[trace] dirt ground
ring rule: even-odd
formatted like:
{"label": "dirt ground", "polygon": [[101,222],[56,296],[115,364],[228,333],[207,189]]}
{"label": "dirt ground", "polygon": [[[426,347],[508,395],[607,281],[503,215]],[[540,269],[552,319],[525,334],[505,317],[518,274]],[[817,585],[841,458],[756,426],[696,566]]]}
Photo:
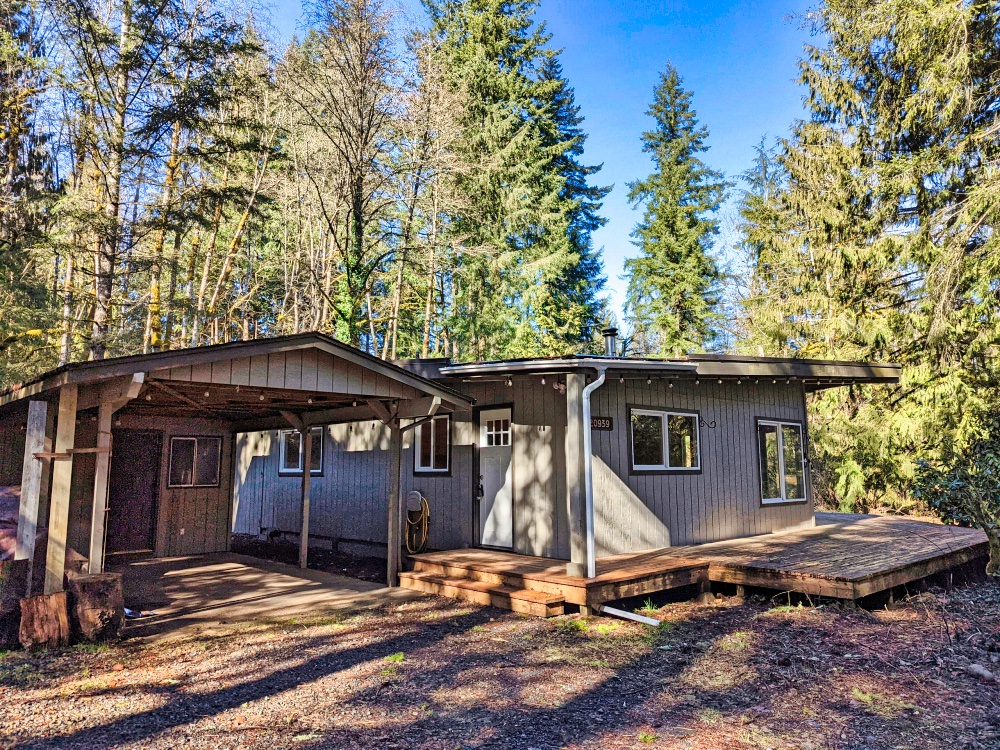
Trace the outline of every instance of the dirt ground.
{"label": "dirt ground", "polygon": [[[376,583],[386,584],[386,558],[356,556],[310,546],[307,565],[311,569],[344,575]],[[281,540],[271,541],[262,540],[253,535],[236,534],[232,536],[231,552],[257,558],[296,565],[298,565],[299,544]]]}
{"label": "dirt ground", "polygon": [[1000,749],[1000,685],[987,673],[1000,673],[1000,581],[946,591],[933,590],[874,612],[843,605],[789,606],[763,598],[718,600],[714,605],[668,604],[652,613],[663,624],[657,629],[605,618],[560,617],[547,621],[431,597],[337,619],[235,623],[225,632],[153,644],[134,639],[113,646],[77,647],[43,655],[12,653],[0,656],[0,748],[430,748],[622,748],[876,750],[911,748]]}

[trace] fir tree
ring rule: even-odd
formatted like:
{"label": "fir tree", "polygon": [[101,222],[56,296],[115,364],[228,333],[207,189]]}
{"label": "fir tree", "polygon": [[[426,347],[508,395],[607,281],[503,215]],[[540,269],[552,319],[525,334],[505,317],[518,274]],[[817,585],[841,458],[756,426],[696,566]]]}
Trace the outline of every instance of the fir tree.
{"label": "fir tree", "polygon": [[642,134],[643,150],[651,155],[655,170],[644,179],[629,184],[629,203],[644,207],[644,216],[632,235],[641,255],[626,261],[625,268],[628,279],[627,316],[641,341],[640,348],[668,357],[708,347],[714,339],[713,326],[719,319],[721,271],[711,254],[713,240],[719,229],[714,214],[723,200],[727,186],[721,174],[708,168],[698,156],[706,151],[707,128],[699,124],[690,98],[675,67],[668,66],[655,90],[653,102],[646,114],[654,118],[655,128]]}
{"label": "fir tree", "polygon": [[812,437],[818,486],[843,507],[862,507],[904,496],[918,458],[947,462],[978,440],[998,405],[1000,326],[1000,269],[996,228],[1000,219],[1000,182],[996,167],[1000,150],[995,137],[1000,118],[997,71],[1000,67],[1000,12],[994,3],[828,0],[814,16],[818,36],[828,41],[823,47],[809,47],[800,71],[811,113],[780,146],[777,158],[784,185],[775,192],[758,191],[745,208],[747,238],[766,251],[767,263],[758,269],[759,286],[768,293],[747,301],[747,319],[771,321],[765,326],[748,325],[754,343],[774,354],[796,354],[843,359],[891,360],[903,363],[903,383],[896,389],[837,390],[814,398],[812,406],[816,419]]}
{"label": "fir tree", "polygon": [[541,289],[543,301],[535,307],[537,324],[546,333],[549,340],[548,353],[556,353],[588,346],[595,338],[595,332],[605,321],[605,306],[601,294],[606,283],[600,251],[593,247],[592,234],[607,222],[599,213],[604,199],[612,188],[592,185],[590,180],[604,165],[588,166],[581,163],[587,136],[582,127],[584,120],[576,103],[574,91],[564,76],[558,57],[551,57],[544,60],[540,73],[541,80],[556,82],[558,86],[548,107],[555,130],[549,140],[555,147],[565,147],[554,160],[554,166],[564,178],[562,196],[568,205],[568,226],[569,254],[561,268],[552,268]]}
{"label": "fir tree", "polygon": [[[561,79],[545,78],[540,72],[555,55],[544,28],[533,20],[538,0],[447,0],[427,3],[433,26],[430,43],[437,49],[451,87],[462,92],[465,105],[460,118],[463,134],[454,148],[465,167],[454,172],[455,190],[462,197],[461,208],[451,219],[450,230],[456,251],[451,329],[465,342],[467,355],[477,358],[535,354],[550,351],[566,333],[558,318],[567,305],[536,293],[573,263],[569,226],[575,200],[566,193],[567,176],[558,161],[574,145],[554,121],[554,102],[564,85]],[[535,321],[540,307],[552,316],[540,329]]]}

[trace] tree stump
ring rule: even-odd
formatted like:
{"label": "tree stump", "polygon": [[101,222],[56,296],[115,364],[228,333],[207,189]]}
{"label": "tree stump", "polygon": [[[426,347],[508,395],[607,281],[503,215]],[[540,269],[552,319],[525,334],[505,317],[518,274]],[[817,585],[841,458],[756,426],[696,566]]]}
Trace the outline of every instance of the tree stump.
{"label": "tree stump", "polygon": [[19,638],[21,645],[28,649],[50,648],[68,645],[70,637],[70,628],[66,592],[60,592],[49,595],[42,595],[21,599],[21,618]]}
{"label": "tree stump", "polygon": [[116,639],[121,636],[125,624],[123,595],[121,573],[102,573],[69,577],[70,610],[72,630],[74,635],[84,642],[98,642]]}

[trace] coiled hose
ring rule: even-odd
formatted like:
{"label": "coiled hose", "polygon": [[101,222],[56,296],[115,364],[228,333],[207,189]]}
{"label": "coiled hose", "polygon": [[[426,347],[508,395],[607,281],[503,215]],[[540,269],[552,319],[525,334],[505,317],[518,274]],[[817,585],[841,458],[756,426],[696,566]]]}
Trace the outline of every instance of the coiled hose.
{"label": "coiled hose", "polygon": [[[406,531],[405,535],[406,547],[409,554],[418,554],[424,551],[429,533],[429,519],[430,515],[428,501],[417,490],[409,493],[406,516]],[[410,506],[419,503],[418,509],[411,509]]]}

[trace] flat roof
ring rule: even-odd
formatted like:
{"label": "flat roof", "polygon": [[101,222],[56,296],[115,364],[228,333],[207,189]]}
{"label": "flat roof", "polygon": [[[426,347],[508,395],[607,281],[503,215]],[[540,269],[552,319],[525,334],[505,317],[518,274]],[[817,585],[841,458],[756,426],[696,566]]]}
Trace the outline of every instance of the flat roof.
{"label": "flat roof", "polygon": [[457,364],[443,363],[437,367],[441,377],[463,379],[498,377],[521,374],[549,374],[603,368],[612,373],[624,375],[630,372],[640,372],[646,376],[658,373],[668,377],[692,377],[797,379],[819,388],[858,383],[894,384],[899,382],[902,366],[894,364],[851,362],[794,358],[760,357],[723,354],[694,354],[683,358],[669,359],[637,358],[582,355],[563,357],[518,359]]}

